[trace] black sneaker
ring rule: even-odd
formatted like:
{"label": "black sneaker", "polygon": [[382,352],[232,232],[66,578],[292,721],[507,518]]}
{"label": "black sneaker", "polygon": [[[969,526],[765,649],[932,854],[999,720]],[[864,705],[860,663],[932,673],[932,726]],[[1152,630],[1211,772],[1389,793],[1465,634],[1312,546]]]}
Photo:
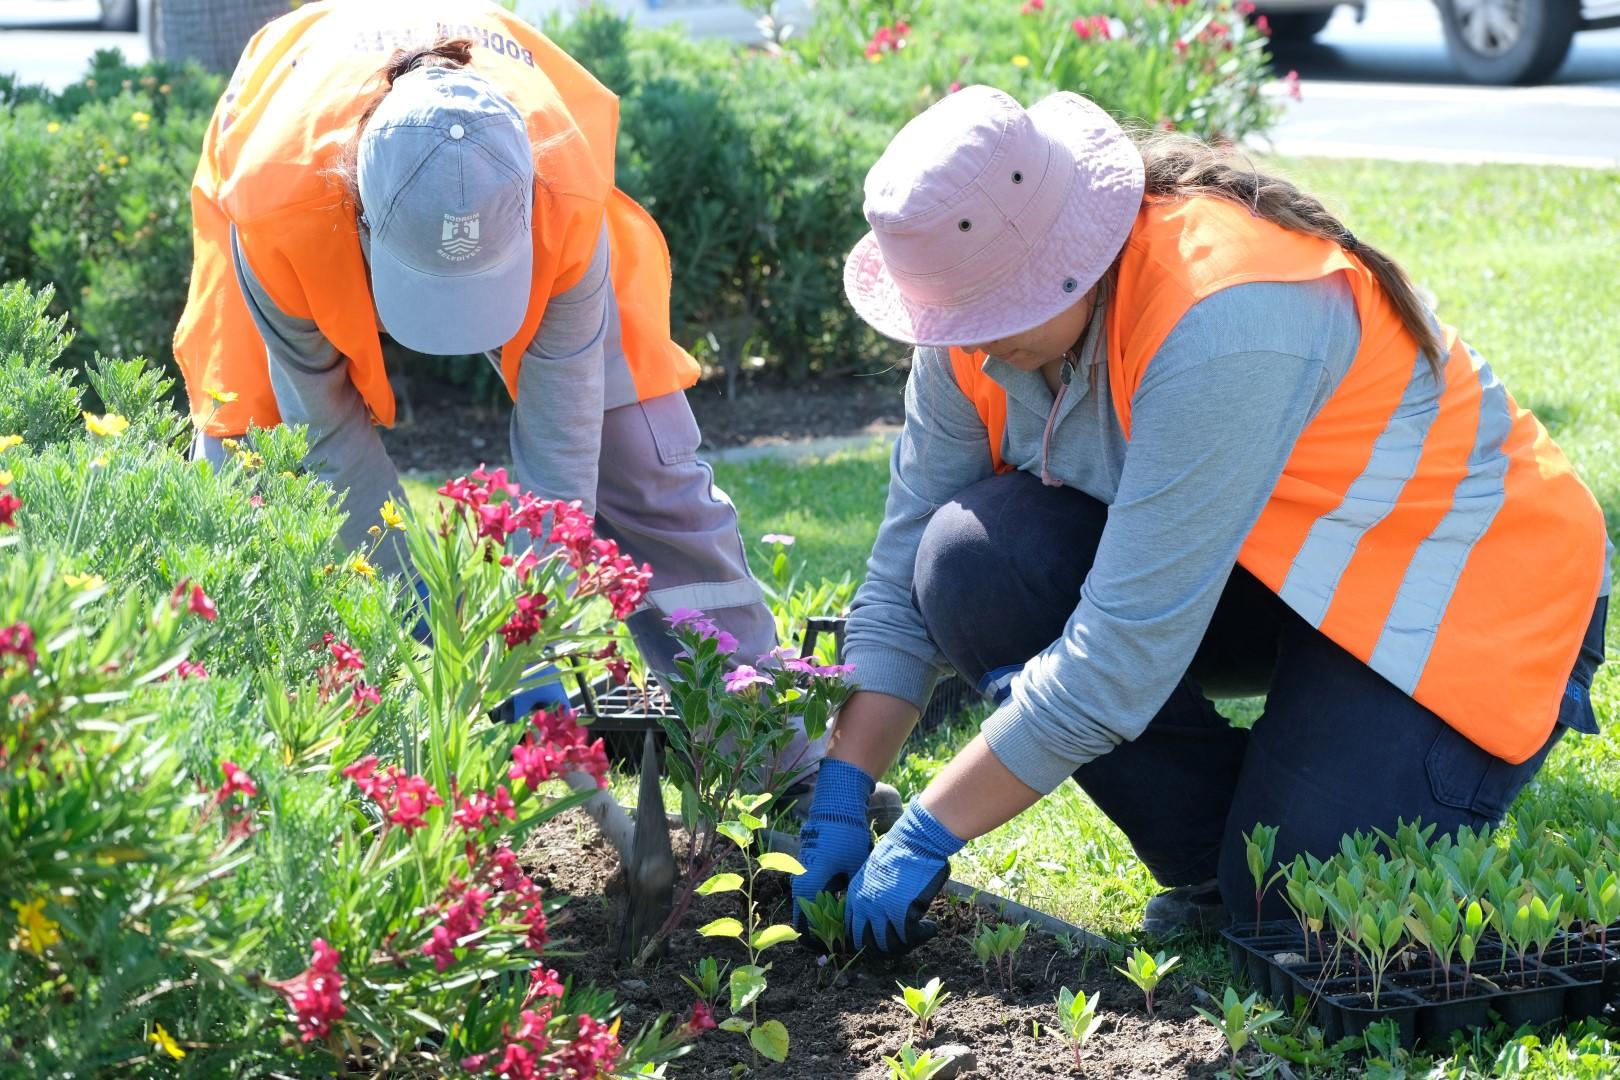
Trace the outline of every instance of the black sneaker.
{"label": "black sneaker", "polygon": [[1230,923],[1230,917],[1224,906],[1216,880],[1212,879],[1195,885],[1175,887],[1151,897],[1146,905],[1142,925],[1142,932],[1161,936],[1182,933],[1213,935]]}

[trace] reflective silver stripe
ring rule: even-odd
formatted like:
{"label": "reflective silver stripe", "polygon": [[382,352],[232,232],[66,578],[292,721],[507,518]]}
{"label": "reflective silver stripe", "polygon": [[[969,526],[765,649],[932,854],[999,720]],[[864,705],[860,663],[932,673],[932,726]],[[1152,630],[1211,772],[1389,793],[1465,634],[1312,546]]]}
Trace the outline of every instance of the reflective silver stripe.
{"label": "reflective silver stripe", "polygon": [[1439,409],[1438,387],[1427,360],[1419,354],[1401,399],[1375,443],[1362,473],[1352,482],[1339,506],[1314,521],[1283,582],[1278,596],[1314,626],[1321,624],[1340,578],[1351,561],[1362,535],[1391,512],[1405,485],[1417,469],[1428,431]]}
{"label": "reflective silver stripe", "polygon": [[1470,347],[1469,353],[1482,389],[1475,443],[1467,461],[1467,472],[1455,489],[1451,507],[1414,554],[1368,665],[1408,694],[1414,690],[1425,666],[1438,629],[1473,546],[1489,528],[1505,500],[1505,479],[1510,462],[1502,447],[1513,426],[1505,388],[1482,358]]}
{"label": "reflective silver stripe", "polygon": [[701,582],[650,590],[641,610],[651,607],[668,614],[680,608],[691,608],[707,612],[721,609],[746,606],[763,602],[763,595],[758,584],[752,577],[725,582]]}

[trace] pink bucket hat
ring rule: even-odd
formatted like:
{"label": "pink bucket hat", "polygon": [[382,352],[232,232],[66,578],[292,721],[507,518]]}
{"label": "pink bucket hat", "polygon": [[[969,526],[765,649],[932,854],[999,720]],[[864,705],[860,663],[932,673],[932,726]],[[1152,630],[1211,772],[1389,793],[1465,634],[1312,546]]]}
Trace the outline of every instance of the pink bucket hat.
{"label": "pink bucket hat", "polygon": [[1143,163],[1132,141],[1105,111],[1077,94],[1060,91],[1026,110],[1008,94],[987,86],[970,86],[944,98],[905,125],[866,176],[864,213],[872,229],[851,251],[845,266],[845,292],[859,316],[885,336],[910,344],[932,346],[973,345],[1008,337],[1039,326],[1072,305],[1101,278],[1125,243],[1140,208],[1144,184]]}

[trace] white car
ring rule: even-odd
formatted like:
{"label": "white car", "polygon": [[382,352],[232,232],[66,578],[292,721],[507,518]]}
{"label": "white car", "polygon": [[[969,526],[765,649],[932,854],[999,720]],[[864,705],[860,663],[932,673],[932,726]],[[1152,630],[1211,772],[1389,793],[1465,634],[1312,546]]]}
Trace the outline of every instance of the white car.
{"label": "white car", "polygon": [[[1620,0],[1435,0],[1444,28],[1448,52],[1461,72],[1476,83],[1531,85],[1545,80],[1563,64],[1576,31],[1620,26]],[[1268,17],[1275,40],[1300,41],[1311,38],[1325,27],[1340,0],[1260,0],[1260,11]],[[1349,5],[1358,10],[1365,6],[1365,0],[1357,0]]]}

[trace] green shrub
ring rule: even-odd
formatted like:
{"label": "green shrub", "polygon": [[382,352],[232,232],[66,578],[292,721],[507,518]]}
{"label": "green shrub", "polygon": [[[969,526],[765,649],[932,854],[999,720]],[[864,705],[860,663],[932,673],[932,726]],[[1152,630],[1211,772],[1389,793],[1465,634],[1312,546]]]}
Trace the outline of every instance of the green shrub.
{"label": "green shrub", "polygon": [[[510,854],[530,828],[577,801],[545,779],[560,762],[603,769],[602,751],[562,717],[537,715],[531,724],[494,725],[486,717],[544,657],[577,655],[588,666],[614,620],[601,595],[634,583],[606,554],[564,561],[571,547],[538,564],[498,560],[469,506],[499,479],[474,477],[433,521],[378,522],[406,539],[428,589],[431,648],[407,632],[422,613],[336,541],[339,520],[328,489],[300,472],[302,432],[254,433],[218,472],[183,455],[187,422],[166,402],[167,381],[140,361],[99,361],[88,376],[114,414],[78,417],[79,386],[54,367],[66,336],[41,297],[13,285],[0,295],[0,513],[0,937],[0,1074],[45,1077],[168,1075],[328,1075],[347,1070],[443,1075],[518,1043],[542,1055],[604,1030],[613,1010],[608,995],[549,982],[545,919],[555,910]],[[679,1049],[661,1023],[644,1032],[628,1056],[646,1061]]]}

